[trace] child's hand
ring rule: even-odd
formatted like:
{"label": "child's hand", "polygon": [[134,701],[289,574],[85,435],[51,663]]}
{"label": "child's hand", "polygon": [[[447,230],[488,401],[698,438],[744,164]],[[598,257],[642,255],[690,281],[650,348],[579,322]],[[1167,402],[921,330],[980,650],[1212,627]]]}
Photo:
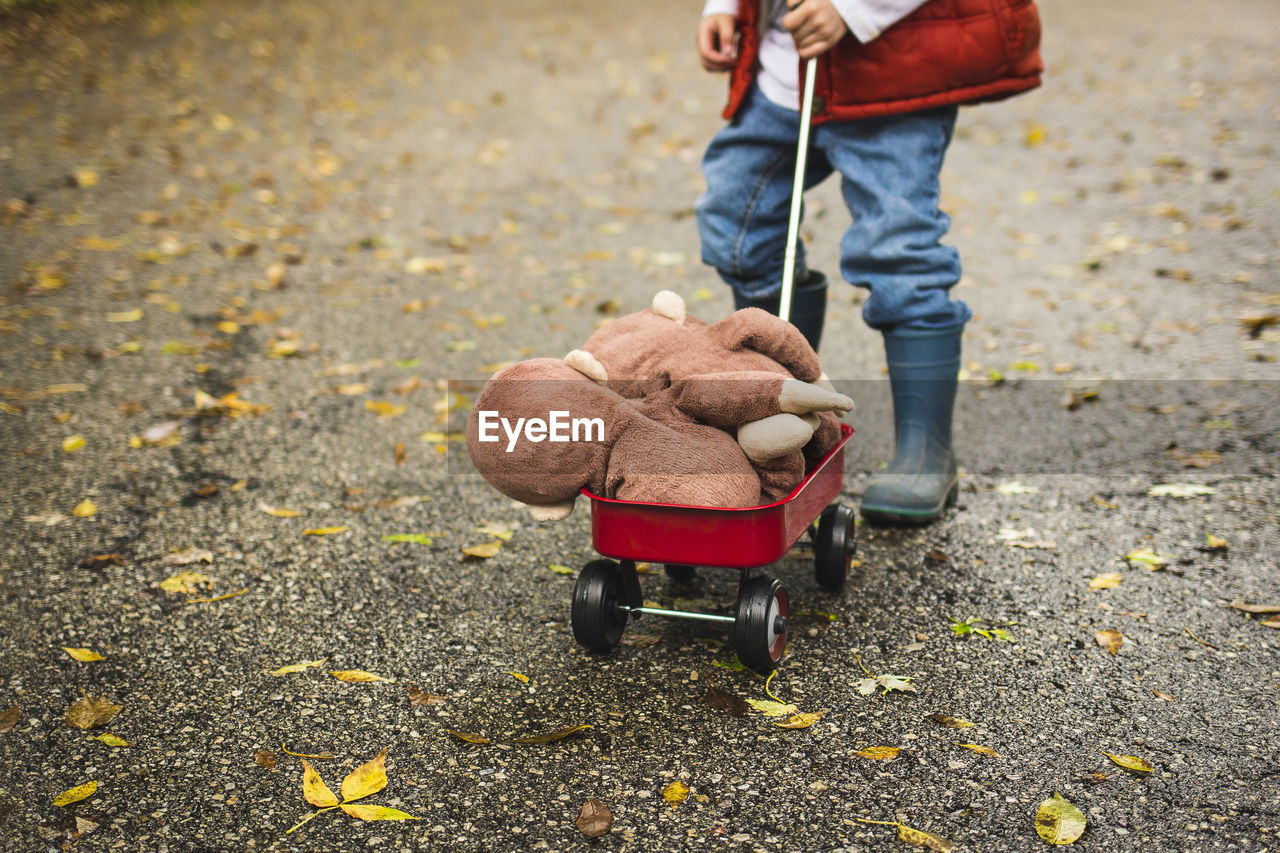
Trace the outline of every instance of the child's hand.
{"label": "child's hand", "polygon": [[790,12],[783,17],[781,23],[792,35],[801,59],[808,59],[829,51],[848,31],[847,25],[833,6],[830,0],[787,0]]}
{"label": "child's hand", "polygon": [[729,14],[712,14],[701,19],[697,32],[697,43],[702,66],[709,71],[729,71],[734,66],[737,56],[737,18]]}

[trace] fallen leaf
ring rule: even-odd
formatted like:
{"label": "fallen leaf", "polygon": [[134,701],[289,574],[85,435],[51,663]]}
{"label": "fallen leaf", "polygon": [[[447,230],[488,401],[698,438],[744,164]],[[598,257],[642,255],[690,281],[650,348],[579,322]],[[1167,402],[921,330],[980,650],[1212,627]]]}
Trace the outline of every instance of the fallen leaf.
{"label": "fallen leaf", "polygon": [[750,712],[751,708],[747,701],[734,694],[713,686],[708,688],[706,692],[700,701],[717,710],[723,711],[736,716],[745,716]]}
{"label": "fallen leaf", "polygon": [[959,746],[990,757],[997,758],[1003,757],[993,749],[983,745],[968,743],[953,742],[953,745]]}
{"label": "fallen leaf", "polygon": [[91,781],[82,785],[70,789],[58,795],[53,801],[53,806],[62,807],[89,798],[98,790],[98,782]]}
{"label": "fallen leaf", "polygon": [[593,839],[602,837],[608,833],[613,826],[614,818],[611,812],[603,802],[596,798],[591,798],[584,803],[575,821],[575,826],[585,837]]}
{"label": "fallen leaf", "polygon": [[1176,700],[1171,695],[1162,691],[1152,689],[1152,692],[1155,697],[1162,701],[1173,702]]}
{"label": "fallen leaf", "polygon": [[1123,642],[1123,636],[1119,631],[1111,630],[1102,630],[1095,633],[1095,639],[1097,644],[1105,649],[1113,655],[1117,654],[1121,647]]}
{"label": "fallen leaf", "polygon": [[477,545],[462,547],[461,550],[462,554],[468,557],[472,557],[482,559],[490,558],[498,554],[502,546],[502,540],[494,540],[494,541]]}
{"label": "fallen leaf", "polygon": [[1116,755],[1102,750],[1102,754],[1108,758],[1114,763],[1128,770],[1143,773],[1148,773],[1153,772],[1154,768],[1150,763],[1139,757],[1124,755]]}
{"label": "fallen leaf", "polygon": [[1205,549],[1211,551],[1223,551],[1228,550],[1229,546],[1226,539],[1207,532],[1205,535]]}
{"label": "fallen leaf", "polygon": [[20,707],[15,703],[2,713],[0,713],[0,734],[4,734],[10,731],[17,725],[20,720]]}
{"label": "fallen leaf", "polygon": [[72,516],[83,518],[93,517],[98,511],[97,505],[90,499],[86,498],[72,509]]}
{"label": "fallen leaf", "polygon": [[1039,491],[1038,487],[1028,486],[1016,481],[1007,481],[997,485],[995,490],[998,494],[1005,495],[1020,495],[1037,493]]}
{"label": "fallen leaf", "polygon": [[857,691],[864,696],[871,695],[877,687],[883,688],[884,694],[894,691],[909,693],[918,693],[917,688],[909,682],[911,677],[886,674],[877,676],[859,679],[855,684]]}
{"label": "fallen leaf", "polygon": [[898,827],[898,840],[915,846],[922,847],[940,853],[952,853],[954,847],[952,843],[936,835],[909,827],[899,822]]}
{"label": "fallen leaf", "polygon": [[[180,552],[171,553],[165,556],[162,561],[166,565],[188,565],[193,563],[202,562],[212,564],[214,557],[213,553],[209,550],[192,547]],[[192,590],[184,590],[189,592]]]}
{"label": "fallen leaf", "polygon": [[1045,841],[1053,845],[1063,845],[1072,843],[1079,838],[1086,828],[1086,820],[1082,812],[1058,793],[1054,792],[1053,797],[1041,803],[1035,817],[1035,825],[1038,835]]}
{"label": "fallen leaf", "polygon": [[1155,552],[1152,548],[1147,547],[1128,552],[1125,557],[1129,562],[1142,565],[1152,571],[1157,571],[1170,563],[1168,558]]}
{"label": "fallen leaf", "polygon": [[1123,582],[1123,574],[1114,572],[1101,574],[1090,580],[1089,584],[1089,588],[1094,590],[1107,589],[1118,587]]}
{"label": "fallen leaf", "polygon": [[128,742],[116,735],[109,733],[104,733],[91,737],[95,740],[112,747],[120,747],[131,746]]}
{"label": "fallen leaf", "polygon": [[510,540],[518,526],[510,526],[510,527],[492,523],[487,523],[477,528],[478,532],[485,533],[495,537],[505,542]]}
{"label": "fallen leaf", "polygon": [[756,711],[767,717],[791,716],[799,712],[798,706],[790,703],[784,703],[772,700],[746,699],[745,701]]}
{"label": "fallen leaf", "polygon": [[339,804],[338,798],[328,787],[316,770],[305,759],[301,759],[304,771],[303,776],[303,791],[306,801],[320,808],[332,807]]}
{"label": "fallen leaf", "polygon": [[549,570],[557,574],[566,575],[573,575],[575,572],[571,567],[560,564],[548,564]]}
{"label": "fallen leaf", "polygon": [[274,676],[280,676],[304,671],[310,668],[315,668],[320,666],[328,660],[326,658],[290,665],[283,666],[268,673]]}
{"label": "fallen leaf", "polygon": [[430,694],[423,691],[415,685],[410,685],[406,688],[408,694],[409,702],[412,707],[428,707],[443,703],[449,700],[450,697]]}
{"label": "fallen leaf", "polygon": [[490,744],[494,743],[490,739],[480,735],[452,730],[445,730],[448,734],[469,743],[478,744]]}
{"label": "fallen leaf", "polygon": [[827,711],[822,709],[822,711],[803,713],[798,713],[784,720],[775,722],[774,725],[780,728],[789,729],[802,729],[810,727],[823,717]]}
{"label": "fallen leaf", "polygon": [[528,676],[524,674],[516,672],[510,672],[510,674],[518,680],[524,683],[528,684],[530,680]]}
{"label": "fallen leaf", "polygon": [[885,746],[873,746],[858,750],[855,754],[861,757],[872,760],[892,760],[898,757],[901,750],[897,747]]}
{"label": "fallen leaf", "polygon": [[62,450],[67,453],[73,453],[81,449],[85,446],[85,441],[82,435],[78,434],[74,434],[63,439],[61,443]]}
{"label": "fallen leaf", "polygon": [[276,757],[273,752],[265,750],[256,750],[254,754],[254,760],[257,765],[269,769],[274,769],[278,763]]}
{"label": "fallen leaf", "polygon": [[338,680],[349,683],[367,683],[392,682],[393,680],[370,672],[359,670],[349,670],[345,671],[330,671],[329,674]]}
{"label": "fallen leaf", "polygon": [[1273,617],[1271,618],[1259,621],[1259,624],[1265,627],[1277,629],[1280,629],[1280,617]]}
{"label": "fallen leaf", "polygon": [[1263,614],[1273,614],[1280,613],[1280,604],[1248,604],[1239,600],[1235,600],[1229,606],[1233,608],[1247,613],[1256,615]]}
{"label": "fallen leaf", "polygon": [[103,656],[87,648],[71,647],[61,647],[68,655],[77,661],[82,662],[90,662],[104,660]]}
{"label": "fallen leaf", "polygon": [[428,546],[432,544],[432,537],[426,534],[417,533],[419,534],[390,534],[382,536],[382,541],[394,543],[407,543]]}
{"label": "fallen leaf", "polygon": [[401,820],[419,820],[420,818],[390,807],[372,805],[343,803],[341,807],[342,811],[351,816],[364,821]]}
{"label": "fallen leaf", "polygon": [[302,535],[321,536],[331,535],[348,531],[350,528],[345,525],[305,529]]}
{"label": "fallen leaf", "polygon": [[143,312],[141,308],[136,308],[128,311],[107,313],[106,318],[107,322],[120,324],[138,322],[143,316]]}
{"label": "fallen leaf", "polygon": [[375,758],[357,768],[347,775],[341,786],[341,794],[344,800],[348,802],[364,798],[384,789],[388,783],[385,768],[386,749],[384,748]]}
{"label": "fallen leaf", "polygon": [[258,503],[258,509],[263,512],[274,517],[287,518],[297,517],[304,514],[302,511],[284,508],[272,507],[262,503]]}
{"label": "fallen leaf", "polygon": [[209,576],[202,573],[190,570],[186,570],[161,581],[160,588],[165,591],[174,593],[193,594],[197,592],[199,586],[208,586],[211,580]]}
{"label": "fallen leaf", "polygon": [[689,786],[682,781],[677,780],[669,785],[662,791],[662,795],[665,801],[674,809],[687,799],[690,791]]}
{"label": "fallen leaf", "polygon": [[196,598],[187,599],[184,604],[213,603],[234,598],[247,593],[248,589],[246,587],[236,591],[217,596]]}
{"label": "fallen leaf", "polygon": [[86,694],[80,699],[75,701],[68,709],[65,715],[64,721],[67,725],[83,729],[88,729],[104,725],[112,720],[123,710],[123,706],[114,704],[104,697],[93,697]]}
{"label": "fallen leaf", "polygon": [[403,496],[392,499],[375,501],[373,506],[380,509],[409,507],[432,500],[429,496]]}
{"label": "fallen leaf", "polygon": [[944,727],[960,729],[977,725],[964,719],[940,714],[930,714],[925,717]]}
{"label": "fallen leaf", "polygon": [[560,740],[579,731],[591,728],[591,724],[581,724],[562,729],[554,732],[507,740],[503,743],[516,744],[530,744],[541,745]]}
{"label": "fallen leaf", "polygon": [[1189,498],[1199,496],[1213,495],[1217,491],[1212,487],[1196,484],[1175,484],[1157,484],[1150,487],[1147,492],[1147,496],[1160,497]]}
{"label": "fallen leaf", "polygon": [[387,418],[396,417],[404,413],[407,409],[406,404],[396,404],[386,401],[365,400],[365,408],[376,413],[381,418]]}

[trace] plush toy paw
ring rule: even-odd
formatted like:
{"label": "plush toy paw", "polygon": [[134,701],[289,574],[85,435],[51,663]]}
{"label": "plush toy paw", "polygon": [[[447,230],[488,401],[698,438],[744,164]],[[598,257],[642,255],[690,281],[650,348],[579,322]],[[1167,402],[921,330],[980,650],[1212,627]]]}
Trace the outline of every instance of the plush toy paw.
{"label": "plush toy paw", "polygon": [[556,522],[568,517],[572,512],[575,504],[572,499],[561,503],[553,504],[530,504],[528,508],[533,519],[538,522]]}
{"label": "plush toy paw", "polygon": [[794,453],[802,449],[812,437],[814,428],[801,418],[793,414],[784,413],[767,417],[740,426],[737,431],[737,439],[740,446],[749,459],[760,462]]}
{"label": "plush toy paw", "polygon": [[784,412],[794,414],[804,414],[821,411],[832,411],[842,416],[854,408],[854,401],[846,395],[809,383],[794,379],[787,379],[782,384],[778,399],[779,408]]}
{"label": "plush toy paw", "polygon": [[605,384],[608,380],[608,375],[604,366],[589,352],[579,349],[574,349],[564,356],[564,362],[574,369],[600,384]]}

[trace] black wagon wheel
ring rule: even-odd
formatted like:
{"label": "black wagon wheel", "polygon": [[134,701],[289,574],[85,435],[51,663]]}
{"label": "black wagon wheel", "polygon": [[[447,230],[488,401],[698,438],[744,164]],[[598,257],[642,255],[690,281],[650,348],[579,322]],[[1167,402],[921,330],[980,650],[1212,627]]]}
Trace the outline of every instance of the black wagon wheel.
{"label": "black wagon wheel", "polygon": [[763,576],[744,581],[740,587],[736,616],[733,632],[735,649],[741,662],[750,669],[766,675],[774,670],[783,656],[788,636],[789,601],[785,588],[774,578]]}
{"label": "black wagon wheel", "polygon": [[573,593],[571,612],[571,621],[574,638],[582,646],[596,653],[606,653],[612,650],[619,642],[627,621],[627,614],[621,608],[625,600],[622,575],[618,564],[610,560],[598,559],[587,563],[579,574]]}
{"label": "black wagon wheel", "polygon": [[856,515],[852,508],[842,504],[832,504],[821,513],[814,550],[815,575],[817,584],[824,590],[839,591],[844,585],[849,574],[853,557],[856,551]]}
{"label": "black wagon wheel", "polygon": [[664,570],[667,577],[673,581],[680,584],[690,584],[696,579],[697,573],[696,567],[691,565],[677,564],[672,564],[668,563],[664,565]]}

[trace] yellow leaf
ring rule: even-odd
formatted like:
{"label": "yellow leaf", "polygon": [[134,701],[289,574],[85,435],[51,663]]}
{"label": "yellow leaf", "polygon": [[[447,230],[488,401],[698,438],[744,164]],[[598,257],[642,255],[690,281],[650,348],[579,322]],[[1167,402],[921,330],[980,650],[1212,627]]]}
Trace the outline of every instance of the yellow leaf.
{"label": "yellow leaf", "polygon": [[80,247],[95,251],[116,251],[122,247],[122,241],[105,238],[99,236],[93,235],[86,237],[80,241]]}
{"label": "yellow leaf", "polygon": [[344,780],[341,787],[341,794],[345,803],[360,799],[382,790],[388,783],[385,769],[386,749],[384,748],[377,757],[352,771]]}
{"label": "yellow leaf", "polygon": [[91,781],[87,783],[70,789],[57,796],[53,802],[54,806],[62,807],[85,799],[92,796],[96,791],[99,784],[95,781]]}
{"label": "yellow leaf", "polygon": [[73,176],[77,185],[81,187],[92,187],[97,185],[99,180],[98,172],[86,166],[76,170]]}
{"label": "yellow leaf", "polygon": [[108,746],[117,747],[122,747],[131,745],[127,741],[111,733],[104,733],[92,737]]}
{"label": "yellow leaf", "polygon": [[1150,547],[1129,551],[1125,558],[1130,562],[1137,563],[1145,566],[1150,570],[1155,571],[1167,565],[1169,561],[1168,558],[1157,553]]}
{"label": "yellow leaf", "polygon": [[199,585],[207,585],[211,579],[206,575],[195,571],[187,570],[167,578],[160,583],[160,588],[165,591],[174,593],[195,594]]}
{"label": "yellow leaf", "polygon": [[1038,147],[1044,143],[1047,135],[1047,131],[1044,125],[1039,123],[1032,123],[1027,129],[1024,138],[1024,143],[1027,147],[1032,148]]}
{"label": "yellow leaf", "polygon": [[591,724],[580,724],[556,731],[527,737],[510,739],[504,742],[511,744],[534,744],[541,745],[550,743],[564,738],[579,731],[591,728]]}
{"label": "yellow leaf", "polygon": [[1097,576],[1089,582],[1089,588],[1094,590],[1107,589],[1118,587],[1123,582],[1123,575],[1120,573],[1105,573]]}
{"label": "yellow leaf", "polygon": [[1150,763],[1138,757],[1123,755],[1116,755],[1102,750],[1102,754],[1118,765],[1128,770],[1144,773],[1148,773],[1153,772],[1154,768]]}
{"label": "yellow leaf", "polygon": [[798,707],[793,704],[779,702],[770,700],[748,699],[745,701],[754,709],[765,716],[770,717],[790,716],[799,713]]}
{"label": "yellow leaf", "polygon": [[61,647],[65,652],[74,659],[81,662],[90,662],[104,660],[103,656],[87,648],[69,647]]}
{"label": "yellow leaf", "polygon": [[517,526],[513,527],[504,526],[492,523],[486,523],[476,529],[480,532],[485,533],[495,537],[503,541],[509,541],[512,537]]}
{"label": "yellow leaf", "polygon": [[364,821],[397,820],[419,820],[419,818],[393,808],[382,806],[344,803],[340,806],[344,812],[351,816]]}
{"label": "yellow leaf", "polygon": [[1043,840],[1054,845],[1063,845],[1072,843],[1080,837],[1086,827],[1086,819],[1082,812],[1055,791],[1053,797],[1042,802],[1039,807],[1035,819],[1036,831]]}
{"label": "yellow leaf", "polygon": [[304,798],[310,803],[320,808],[332,807],[339,804],[338,798],[327,786],[320,775],[306,760],[302,759],[304,771],[303,778],[303,788]]}
{"label": "yellow leaf", "polygon": [[502,540],[495,540],[491,542],[461,548],[461,552],[466,556],[485,559],[490,558],[498,554],[502,546]]}
{"label": "yellow leaf", "polygon": [[994,758],[1003,758],[993,749],[983,745],[968,743],[963,743],[953,742],[953,744]]}
{"label": "yellow leaf", "polygon": [[63,439],[61,443],[62,449],[67,453],[73,453],[78,450],[82,449],[85,445],[85,441],[82,435],[78,434],[74,434]]}
{"label": "yellow leaf", "polygon": [[938,836],[898,823],[898,840],[939,853],[952,853],[954,847],[952,843]]}
{"label": "yellow leaf", "polygon": [[1227,550],[1229,546],[1226,539],[1210,533],[1206,533],[1206,548],[1217,551],[1222,550]]}
{"label": "yellow leaf", "polygon": [[512,676],[524,683],[529,683],[530,680],[528,676],[521,673],[515,672],[509,672]]}
{"label": "yellow leaf", "polygon": [[90,499],[86,499],[81,502],[72,510],[72,514],[77,517],[86,518],[96,515],[98,511],[97,505]]}
{"label": "yellow leaf", "polygon": [[448,734],[467,742],[477,744],[492,744],[491,740],[483,736],[471,733],[463,732],[452,730],[446,730]]}
{"label": "yellow leaf", "polygon": [[247,587],[234,592],[212,597],[193,598],[185,601],[184,604],[211,603],[230,599],[244,594],[248,592]]}
{"label": "yellow leaf", "polygon": [[900,752],[900,748],[885,746],[879,746],[877,747],[868,747],[857,751],[856,754],[864,758],[875,760],[890,760],[896,758]]}
{"label": "yellow leaf", "polygon": [[278,676],[305,671],[306,669],[318,667],[328,660],[325,658],[281,667],[268,673],[272,675]]}
{"label": "yellow leaf", "polygon": [[407,406],[403,404],[393,404],[387,401],[382,401],[366,400],[364,404],[367,409],[374,412],[380,417],[390,418],[398,416],[406,411]]}
{"label": "yellow leaf", "polygon": [[574,570],[568,566],[560,564],[549,564],[548,567],[551,571],[557,574],[568,575],[574,575]]}
{"label": "yellow leaf", "polygon": [[807,713],[798,713],[782,721],[774,723],[777,727],[787,729],[802,729],[810,727],[820,719],[826,713],[826,709],[822,711]]}
{"label": "yellow leaf", "polygon": [[330,675],[339,680],[350,683],[359,683],[390,682],[393,680],[370,672],[359,670],[349,670],[347,671],[330,671]]}
{"label": "yellow leaf", "polygon": [[333,526],[307,529],[303,531],[303,535],[309,535],[322,536],[335,534],[347,531],[349,527],[345,525]]}
{"label": "yellow leaf", "polygon": [[303,515],[302,511],[284,508],[271,507],[260,502],[258,505],[259,510],[274,517],[285,518],[290,518]]}
{"label": "yellow leaf", "polygon": [[713,298],[713,293],[709,288],[701,287],[694,291],[692,295],[693,301],[707,301]]}
{"label": "yellow leaf", "polygon": [[1103,630],[1096,632],[1095,637],[1096,643],[1104,648],[1113,655],[1117,654],[1121,647],[1123,642],[1123,636],[1119,631],[1111,630]]}
{"label": "yellow leaf", "polygon": [[432,273],[442,273],[447,270],[449,261],[448,257],[415,257],[408,260],[405,265],[405,272],[413,274]]}
{"label": "yellow leaf", "polygon": [[107,321],[113,323],[129,323],[136,322],[142,318],[143,312],[141,308],[136,308],[129,311],[108,313],[106,316]]}
{"label": "yellow leaf", "polygon": [[689,786],[682,781],[677,780],[665,788],[662,793],[664,800],[674,809],[687,799],[690,791]]}

